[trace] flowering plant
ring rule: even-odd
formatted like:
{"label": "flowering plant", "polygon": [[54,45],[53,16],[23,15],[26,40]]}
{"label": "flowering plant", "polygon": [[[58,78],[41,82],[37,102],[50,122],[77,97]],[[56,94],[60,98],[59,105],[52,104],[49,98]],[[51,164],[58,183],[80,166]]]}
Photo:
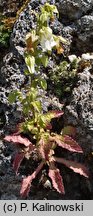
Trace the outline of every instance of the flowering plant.
{"label": "flowering plant", "polygon": [[[56,6],[46,3],[41,9],[41,11],[39,15],[36,14],[37,18],[37,25],[36,29],[32,29],[31,32],[26,35],[26,47],[24,55],[25,61],[27,68],[24,73],[29,76],[29,84],[25,89],[24,87],[25,93],[23,96],[22,91],[17,90],[13,92],[9,95],[9,99],[10,103],[16,102],[14,100],[19,100],[21,104],[24,118],[23,122],[19,124],[16,133],[5,137],[4,140],[10,142],[14,143],[18,147],[18,152],[15,156],[14,162],[13,163],[13,167],[17,175],[20,164],[24,158],[29,159],[33,153],[37,153],[38,160],[40,163],[35,171],[30,175],[24,178],[22,182],[20,193],[22,197],[26,197],[28,195],[32,181],[37,175],[46,163],[49,167],[48,175],[52,181],[53,187],[60,193],[65,193],[62,177],[59,170],[56,166],[56,162],[61,163],[83,176],[88,177],[88,173],[87,169],[83,164],[77,163],[73,161],[69,161],[63,158],[59,158],[55,156],[55,150],[58,145],[61,148],[66,149],[69,151],[74,152],[83,153],[83,151],[76,141],[73,138],[75,134],[75,129],[70,126],[64,128],[60,134],[53,133],[52,128],[51,120],[54,118],[60,118],[63,114],[63,110],[55,111],[57,110],[46,112],[48,113],[43,113],[43,110],[41,101],[42,95],[38,95],[38,89],[41,88],[45,90],[47,87],[47,83],[45,79],[40,76],[39,71],[41,65],[47,67],[49,55],[52,51],[52,49],[56,49],[58,54],[63,52],[63,48],[62,43],[66,43],[66,40],[61,36],[56,36],[52,33],[52,29],[49,26],[49,21],[54,21],[55,17],[55,14],[59,14],[58,13]],[[32,137],[32,141],[23,136],[27,133]]]}

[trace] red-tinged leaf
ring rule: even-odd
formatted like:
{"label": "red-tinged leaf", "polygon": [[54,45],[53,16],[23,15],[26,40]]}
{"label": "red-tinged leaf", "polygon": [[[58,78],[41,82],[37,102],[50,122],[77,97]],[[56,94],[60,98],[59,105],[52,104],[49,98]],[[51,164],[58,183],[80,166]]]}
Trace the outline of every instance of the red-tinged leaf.
{"label": "red-tinged leaf", "polygon": [[61,158],[53,157],[53,158],[56,162],[64,164],[66,166],[74,171],[74,172],[79,173],[79,174],[84,176],[88,178],[89,177],[89,173],[87,168],[83,165],[80,163],[74,162],[76,161],[67,160],[63,158]]}
{"label": "red-tinged leaf", "polygon": [[33,179],[33,176],[31,175],[23,179],[20,192],[21,197],[24,197],[25,199],[26,195],[27,197],[30,190],[31,183]]}
{"label": "red-tinged leaf", "polygon": [[39,149],[38,147],[39,153],[41,158],[47,161],[49,160],[50,155],[52,152],[51,153],[52,147],[52,143],[50,142],[46,142],[46,140],[42,139],[41,139],[38,144],[39,144]]}
{"label": "red-tinged leaf", "polygon": [[49,122],[46,126],[46,129],[51,130],[52,128],[51,122],[50,124]]}
{"label": "red-tinged leaf", "polygon": [[4,140],[10,142],[12,142],[16,144],[22,144],[26,146],[27,148],[30,144],[31,145],[33,144],[26,138],[20,136],[22,135],[9,135],[5,137]]}
{"label": "red-tinged leaf", "polygon": [[83,151],[81,147],[80,147],[76,141],[69,136],[65,135],[64,137],[63,135],[63,139],[66,144],[70,146],[70,150],[68,149],[70,151],[81,153],[83,153]]}
{"label": "red-tinged leaf", "polygon": [[39,144],[39,148],[38,148],[40,156],[42,159],[46,160],[45,147],[45,143],[44,139],[40,139],[39,143],[37,144]]}
{"label": "red-tinged leaf", "polygon": [[63,115],[65,113],[63,111],[53,110],[48,112],[50,112],[50,113],[54,115],[55,116],[51,118],[57,118]]}
{"label": "red-tinged leaf", "polygon": [[65,194],[64,186],[62,178],[60,174],[59,168],[58,170],[56,167],[53,169],[51,169],[50,167],[49,172],[48,174],[52,181],[53,187],[60,193]]}
{"label": "red-tinged leaf", "polygon": [[83,153],[83,151],[76,141],[70,137],[65,135],[66,136],[56,135],[53,137],[51,137],[51,141],[52,139],[55,143],[56,142],[57,145],[70,151],[73,152]]}
{"label": "red-tinged leaf", "polygon": [[65,127],[64,127],[62,131],[62,135],[68,135],[74,138],[76,135],[76,128],[72,126],[67,126]]}
{"label": "red-tinged leaf", "polygon": [[22,161],[24,158],[25,154],[23,153],[18,153],[18,155],[17,153],[13,162],[13,167],[17,175],[18,171],[18,170]]}
{"label": "red-tinged leaf", "polygon": [[38,167],[37,167],[36,171],[33,172],[32,175],[29,176],[23,179],[20,192],[21,197],[25,197],[23,198],[27,197],[30,190],[31,184],[33,179],[35,178],[42,168],[44,164],[42,161]]}

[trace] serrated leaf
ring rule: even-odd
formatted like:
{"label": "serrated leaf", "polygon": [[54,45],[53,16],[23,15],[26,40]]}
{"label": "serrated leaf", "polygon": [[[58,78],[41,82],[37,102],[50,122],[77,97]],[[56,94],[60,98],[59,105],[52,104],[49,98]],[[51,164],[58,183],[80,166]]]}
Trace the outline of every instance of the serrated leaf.
{"label": "serrated leaf", "polygon": [[52,125],[50,123],[51,119],[58,117],[59,117],[64,114],[63,113],[62,111],[50,111],[46,113],[41,115],[41,117],[40,115],[38,121],[41,127],[49,129],[52,129]]}
{"label": "serrated leaf", "polygon": [[27,197],[30,190],[31,184],[33,179],[36,178],[37,174],[39,173],[42,168],[44,164],[42,161],[38,167],[37,167],[36,171],[33,172],[32,175],[30,175],[27,177],[23,179],[20,192],[21,197],[25,197],[23,198]]}
{"label": "serrated leaf", "polygon": [[35,102],[31,102],[31,103],[36,110],[36,111],[40,112],[42,107],[41,104],[41,102],[39,101],[33,101]]}
{"label": "serrated leaf", "polygon": [[62,135],[68,135],[74,137],[76,136],[76,128],[72,126],[67,126],[63,128],[62,131]]}
{"label": "serrated leaf", "polygon": [[52,141],[56,142],[57,145],[70,151],[73,152],[83,153],[83,151],[76,141],[70,137],[65,135],[66,136],[56,135],[53,137],[51,137],[51,141]]}
{"label": "serrated leaf", "polygon": [[64,114],[64,112],[59,110],[60,111],[56,110],[54,110],[50,111],[51,115],[52,113],[54,117],[52,118],[58,118]]}
{"label": "serrated leaf", "polygon": [[51,130],[52,129],[52,125],[53,124],[49,123],[46,125],[46,129]]}
{"label": "serrated leaf", "polygon": [[38,145],[40,146],[38,148],[40,155],[41,158],[47,161],[49,160],[50,154],[54,153],[53,152],[52,149],[52,143],[48,141],[47,141],[42,138],[39,142]]}
{"label": "serrated leaf", "polygon": [[47,12],[45,12],[41,14],[40,17],[40,21],[42,24],[46,22],[48,18],[48,16],[49,16]]}
{"label": "serrated leaf", "polygon": [[18,170],[22,161],[24,158],[25,154],[23,153],[20,153],[16,154],[16,155],[13,162],[13,167],[17,175],[18,171]]}
{"label": "serrated leaf", "polygon": [[83,150],[82,149],[75,140],[70,137],[70,136],[65,135],[63,136],[63,140],[66,144],[71,145],[69,146],[74,149],[72,150],[79,153],[83,153]]}
{"label": "serrated leaf", "polygon": [[45,79],[41,79],[40,82],[40,86],[41,84],[42,89],[46,90],[47,88],[47,83]]}
{"label": "serrated leaf", "polygon": [[44,115],[43,114],[39,116],[38,119],[38,124],[41,126],[39,127],[45,128],[46,126],[46,119]]}
{"label": "serrated leaf", "polygon": [[44,139],[41,139],[38,144],[40,146],[38,148],[40,156],[42,159],[46,160],[45,147],[45,143]]}
{"label": "serrated leaf", "polygon": [[74,172],[79,173],[79,174],[84,176],[88,178],[89,176],[89,172],[87,168],[83,165],[80,163],[74,162],[76,161],[67,160],[63,158],[61,158],[53,157],[56,162],[64,164],[66,166],[74,171]]}
{"label": "serrated leaf", "polygon": [[52,110],[54,111],[50,111],[45,114],[44,115],[46,119],[47,122],[50,122],[52,118],[58,118],[64,114],[63,111],[62,111]]}
{"label": "serrated leaf", "polygon": [[26,138],[25,138],[20,135],[9,135],[5,137],[4,140],[10,142],[12,142],[16,144],[22,144],[26,146],[27,147],[30,145],[32,145],[33,148],[33,146],[31,142]]}
{"label": "serrated leaf", "polygon": [[41,61],[44,67],[47,67],[48,63],[48,56],[44,55],[43,55],[41,59]]}
{"label": "serrated leaf", "polygon": [[27,197],[30,190],[31,184],[31,183],[34,178],[34,176],[32,175],[29,176],[23,179],[21,186],[20,194],[22,198],[23,196],[25,199],[26,195]]}
{"label": "serrated leaf", "polygon": [[48,176],[51,178],[53,186],[59,193],[65,194],[64,186],[62,178],[60,174],[59,168],[58,170],[56,167],[53,169],[50,168],[49,171]]}

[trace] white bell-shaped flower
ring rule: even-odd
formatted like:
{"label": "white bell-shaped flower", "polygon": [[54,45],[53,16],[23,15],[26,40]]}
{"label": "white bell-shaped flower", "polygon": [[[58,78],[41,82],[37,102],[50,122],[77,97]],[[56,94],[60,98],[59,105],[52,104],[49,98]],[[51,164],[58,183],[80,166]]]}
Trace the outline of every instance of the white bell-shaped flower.
{"label": "white bell-shaped flower", "polygon": [[55,41],[52,33],[52,29],[48,27],[42,27],[44,28],[40,30],[40,42],[43,52],[47,51],[51,51],[54,46],[56,46],[56,42]]}

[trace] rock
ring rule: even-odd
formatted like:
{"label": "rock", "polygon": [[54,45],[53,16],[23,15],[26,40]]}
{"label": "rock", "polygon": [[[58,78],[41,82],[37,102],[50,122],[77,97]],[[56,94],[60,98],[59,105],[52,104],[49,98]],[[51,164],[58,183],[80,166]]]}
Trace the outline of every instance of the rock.
{"label": "rock", "polygon": [[74,20],[74,21],[78,19],[83,15],[87,13],[91,10],[92,10],[93,5],[93,1],[91,0],[72,0],[74,1],[70,0],[59,0],[57,4],[58,6],[58,10],[59,10],[61,15],[63,18],[64,20],[64,17],[69,20]]}
{"label": "rock", "polygon": [[0,192],[1,194],[0,199],[15,199],[15,200],[19,198],[20,198],[20,193],[19,195],[20,187],[20,182],[19,177],[14,176],[13,173],[14,172],[10,172],[8,175],[6,170],[6,175],[1,177],[0,178]]}
{"label": "rock", "polygon": [[93,15],[87,15],[83,16],[79,21],[78,19],[77,26],[77,33],[75,45],[76,45],[76,49],[79,50],[80,50],[81,54],[83,50],[83,53],[88,51],[89,52],[93,52],[93,49],[91,45],[92,44],[93,34]]}
{"label": "rock", "polygon": [[1,196],[1,200],[17,200],[17,197],[15,195],[7,193],[5,193]]}
{"label": "rock", "polygon": [[12,129],[14,123],[13,122],[13,118],[16,123],[21,116],[17,114],[19,113],[17,112],[16,111],[16,106],[12,105],[12,106],[9,105],[8,98],[9,93],[14,90],[19,89],[20,89],[25,82],[25,77],[23,73],[24,63],[21,62],[23,62],[22,59],[18,58],[18,55],[17,57],[12,53],[14,52],[10,52],[4,57],[0,73],[0,108],[0,109],[1,129],[0,127],[1,131],[2,129],[5,125],[9,125],[9,121]]}
{"label": "rock", "polygon": [[87,67],[83,72],[83,73],[78,74],[79,80],[76,87],[74,89],[71,97],[71,101],[69,105],[66,108],[66,118],[67,124],[71,124],[76,126],[77,127],[77,131],[79,142],[82,145],[86,152],[89,151],[93,150],[93,86],[93,76],[88,69]]}

